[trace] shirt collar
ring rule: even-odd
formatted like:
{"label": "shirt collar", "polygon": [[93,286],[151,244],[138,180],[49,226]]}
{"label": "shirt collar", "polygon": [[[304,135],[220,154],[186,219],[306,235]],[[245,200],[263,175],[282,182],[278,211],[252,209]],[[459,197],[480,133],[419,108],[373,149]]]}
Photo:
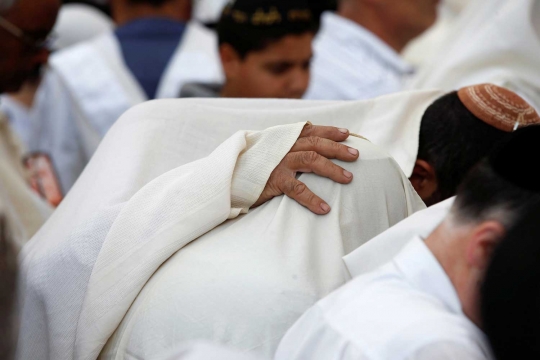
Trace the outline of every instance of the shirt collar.
{"label": "shirt collar", "polygon": [[131,36],[135,38],[142,37],[171,34],[175,35],[184,31],[186,24],[180,21],[174,20],[164,17],[146,17],[144,18],[136,19],[116,28],[115,33],[119,36]]}
{"label": "shirt collar", "polygon": [[345,44],[349,47],[367,48],[371,50],[372,54],[379,57],[381,61],[383,61],[400,73],[405,75],[414,73],[414,68],[409,64],[404,61],[400,54],[367,29],[356,23],[332,12],[326,11],[322,17],[322,28],[321,33],[329,35],[335,40]]}
{"label": "shirt collar", "polygon": [[409,283],[410,283],[416,288],[435,297],[443,302],[451,312],[465,316],[457,293],[448,276],[436,258],[420,237],[416,237],[394,258],[393,262],[402,273]]}

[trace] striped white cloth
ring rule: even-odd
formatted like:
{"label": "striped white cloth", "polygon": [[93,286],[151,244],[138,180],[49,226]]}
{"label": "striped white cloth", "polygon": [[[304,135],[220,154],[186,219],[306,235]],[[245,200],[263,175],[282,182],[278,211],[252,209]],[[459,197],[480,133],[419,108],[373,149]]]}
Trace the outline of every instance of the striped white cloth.
{"label": "striped white cloth", "polygon": [[413,68],[403,60],[397,52],[368,30],[351,21],[331,12],[325,12],[322,17],[322,23],[320,32],[314,42],[314,58],[311,69],[311,83],[304,98],[319,100],[362,100],[400,91],[404,82],[413,72]]}

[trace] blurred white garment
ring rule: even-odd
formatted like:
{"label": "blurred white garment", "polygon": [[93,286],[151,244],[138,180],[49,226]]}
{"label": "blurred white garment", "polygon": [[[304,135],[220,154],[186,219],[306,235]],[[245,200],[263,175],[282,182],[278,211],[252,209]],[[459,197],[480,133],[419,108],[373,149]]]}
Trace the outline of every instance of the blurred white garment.
{"label": "blurred white garment", "polygon": [[0,95],[0,109],[6,116],[12,129],[22,143],[25,149],[30,150],[30,142],[35,126],[32,122],[37,119],[31,116],[32,109],[30,109],[8,95]]}
{"label": "blurred white garment", "polygon": [[177,119],[137,118],[135,107],[115,124],[102,143],[78,182],[37,235],[27,244],[20,256],[22,271],[19,287],[21,325],[18,344],[18,359],[95,359],[132,304],[145,283],[168,258],[184,246],[225,221],[246,212],[259,197],[271,173],[296,141],[305,123],[295,123],[258,132],[246,131],[237,132],[208,156],[198,161],[184,165],[180,162],[182,145],[177,140],[177,134],[182,131],[183,123]]}
{"label": "blurred white garment", "polygon": [[52,213],[52,209],[37,195],[32,191],[27,183],[26,175],[22,164],[22,158],[21,145],[11,129],[5,116],[0,112],[0,206],[7,218],[11,233],[13,239],[17,248],[21,248],[41,227]]}
{"label": "blurred white garment", "polygon": [[416,69],[421,69],[423,65],[430,63],[432,59],[438,55],[440,49],[444,47],[444,43],[454,32],[454,26],[460,15],[466,6],[470,4],[473,0],[446,0],[439,3],[437,20],[433,26],[421,35],[410,42],[405,48],[402,53],[402,57],[409,63],[414,65]]}
{"label": "blurred white garment", "polygon": [[194,0],[193,5],[193,13],[192,15],[194,19],[202,23],[217,23],[221,15],[223,9],[230,0]]}
{"label": "blurred white garment", "polygon": [[492,359],[487,340],[482,332],[463,312],[459,297],[451,281],[438,261],[420,237],[414,237],[408,244],[392,261],[375,271],[356,278],[321,301],[305,313],[302,317],[285,335],[276,355],[275,360],[295,359],[374,360],[384,359],[393,360],[453,360],[458,359],[483,360]]}
{"label": "blurred white garment", "polygon": [[260,360],[262,359],[249,354],[249,355],[232,349],[208,342],[200,341],[179,345],[175,350],[167,352],[167,354],[163,356],[152,357],[151,360]]}
{"label": "blurred white garment", "polygon": [[302,174],[298,179],[327,202],[333,210],[325,216],[315,215],[288,197],[278,197],[240,217],[218,226],[169,258],[147,282],[102,353],[101,359],[127,358],[148,358],[186,341],[202,339],[272,358],[282,336],[308,308],[350,279],[341,258],[387,229],[425,206],[400,168],[384,151],[363,139],[350,137],[344,144],[359,150],[362,159],[354,163],[335,162],[354,174],[355,181],[345,186],[313,174]]}
{"label": "blurred white garment", "polygon": [[[47,73],[39,90],[42,95],[38,96],[34,111],[39,115],[40,130],[38,143],[43,144],[39,150],[50,154],[58,170],[63,189],[67,191],[71,188],[97,147],[104,135],[119,117],[129,108],[147,100],[146,95],[125,64],[117,41],[113,34],[107,34],[53,55],[50,60],[50,69]],[[185,82],[220,82],[222,75],[217,50],[217,40],[214,33],[192,21],[187,27],[185,34],[163,75],[156,98],[177,98],[181,88]],[[43,138],[44,131],[48,133],[49,138]],[[55,129],[54,133],[46,129]]]}
{"label": "blurred white garment", "polygon": [[53,32],[56,36],[52,46],[56,50],[60,50],[84,41],[90,40],[95,37],[111,31],[115,28],[112,19],[97,9],[91,6],[83,4],[66,4],[61,7]]}
{"label": "blurred white garment", "polygon": [[322,16],[321,28],[314,42],[314,57],[311,67],[311,80],[305,98],[317,100],[362,100],[400,91],[404,85],[404,81],[412,75],[414,69],[403,60],[397,52],[371,32],[352,21],[331,12],[325,12]]}
{"label": "blurred white garment", "polygon": [[540,109],[540,28],[540,2],[536,0],[476,0],[466,7],[440,52],[431,62],[416,75],[410,86],[411,89],[439,88],[449,91],[468,85],[487,82],[506,87],[518,93]]}

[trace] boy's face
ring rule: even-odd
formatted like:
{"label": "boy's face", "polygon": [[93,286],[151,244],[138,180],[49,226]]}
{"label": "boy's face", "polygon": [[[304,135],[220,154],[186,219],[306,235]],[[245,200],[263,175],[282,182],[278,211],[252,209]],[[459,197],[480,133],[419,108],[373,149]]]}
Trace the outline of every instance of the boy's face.
{"label": "boy's face", "polygon": [[310,62],[313,54],[312,47],[313,33],[308,32],[300,35],[288,35],[276,42],[272,43],[262,50],[248,53],[244,59],[240,58],[234,49],[227,44],[221,45],[220,52],[227,81],[224,96],[233,97],[256,98],[301,98],[307,89],[310,77]]}

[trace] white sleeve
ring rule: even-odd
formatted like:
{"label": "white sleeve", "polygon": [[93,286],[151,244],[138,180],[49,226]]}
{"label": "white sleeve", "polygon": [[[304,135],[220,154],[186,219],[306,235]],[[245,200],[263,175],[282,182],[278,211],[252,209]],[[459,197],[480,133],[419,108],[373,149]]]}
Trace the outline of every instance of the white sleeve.
{"label": "white sleeve", "polygon": [[274,360],[293,360],[297,359],[324,360],[328,359],[339,360],[366,360],[369,358],[364,354],[344,336],[331,327],[325,320],[323,312],[315,305],[302,316],[291,328],[286,334],[279,345]]}
{"label": "white sleeve", "polygon": [[406,358],[406,360],[430,360],[434,359],[441,360],[453,360],[457,359],[476,360],[486,360],[489,358],[475,347],[460,343],[448,341],[446,342],[440,342],[432,343],[422,347]]}

